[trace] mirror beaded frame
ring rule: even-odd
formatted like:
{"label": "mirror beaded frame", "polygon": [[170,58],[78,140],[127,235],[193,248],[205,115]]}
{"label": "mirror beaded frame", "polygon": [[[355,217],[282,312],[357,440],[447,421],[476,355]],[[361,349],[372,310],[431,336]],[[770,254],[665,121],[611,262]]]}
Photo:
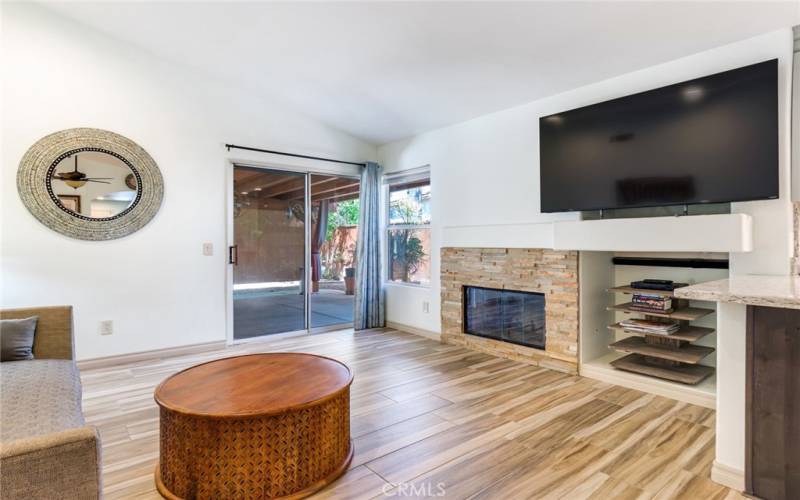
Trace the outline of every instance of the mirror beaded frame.
{"label": "mirror beaded frame", "polygon": [[[117,239],[131,234],[146,225],[159,210],[163,196],[163,179],[158,166],[149,154],[137,144],[124,136],[105,130],[89,128],[74,128],[53,133],[37,141],[23,156],[17,174],[17,188],[23,203],[35,218],[51,229],[72,238],[97,241]],[[130,207],[115,216],[96,219],[78,215],[62,206],[52,191],[48,177],[64,155],[82,151],[95,151],[107,153],[120,159],[130,168],[138,182],[136,199]]]}

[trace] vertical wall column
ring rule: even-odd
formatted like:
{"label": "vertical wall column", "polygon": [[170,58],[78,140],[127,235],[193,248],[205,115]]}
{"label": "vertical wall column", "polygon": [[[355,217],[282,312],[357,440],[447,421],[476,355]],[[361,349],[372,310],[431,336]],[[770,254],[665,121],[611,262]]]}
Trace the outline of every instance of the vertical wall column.
{"label": "vertical wall column", "polygon": [[791,126],[792,132],[792,150],[791,154],[792,162],[791,174],[792,184],[792,195],[794,218],[793,228],[794,232],[794,253],[792,271],[795,275],[800,274],[800,25],[793,28],[794,40],[792,90],[792,122]]}
{"label": "vertical wall column", "polygon": [[740,304],[718,303],[717,361],[717,383],[716,456],[711,475],[713,480],[739,490],[744,490],[745,448],[745,383],[746,337],[744,329],[746,322],[746,306]]}

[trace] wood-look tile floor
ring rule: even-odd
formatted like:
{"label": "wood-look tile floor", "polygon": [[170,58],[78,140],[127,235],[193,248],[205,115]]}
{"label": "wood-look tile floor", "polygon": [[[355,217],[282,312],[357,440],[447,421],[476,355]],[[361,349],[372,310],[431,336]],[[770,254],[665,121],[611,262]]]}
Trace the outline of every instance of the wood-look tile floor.
{"label": "wood-look tile floor", "polygon": [[351,390],[352,430],[356,453],[349,472],[315,497],[322,498],[440,497],[458,499],[587,498],[730,499],[743,497],[708,479],[714,452],[714,411],[612,385],[499,358],[394,330],[375,330],[356,333],[345,331],[251,343],[211,352],[82,371],[86,420],[100,429],[103,449],[103,479],[106,498],[160,498],[154,488],[153,473],[158,457],[158,414],[152,391],[161,380],[180,369],[212,359],[251,352],[284,351],[310,352],[333,357],[348,364],[356,376]]}

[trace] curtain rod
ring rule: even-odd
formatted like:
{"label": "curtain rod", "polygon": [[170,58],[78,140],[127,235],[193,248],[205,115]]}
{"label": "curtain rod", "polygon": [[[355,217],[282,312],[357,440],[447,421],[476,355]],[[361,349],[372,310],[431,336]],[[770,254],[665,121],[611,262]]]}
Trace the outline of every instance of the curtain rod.
{"label": "curtain rod", "polygon": [[226,150],[236,149],[259,152],[286,156],[300,158],[324,161],[342,164],[354,165],[364,167],[366,163],[353,162],[341,160],[297,154],[256,148],[229,144],[225,144]]}

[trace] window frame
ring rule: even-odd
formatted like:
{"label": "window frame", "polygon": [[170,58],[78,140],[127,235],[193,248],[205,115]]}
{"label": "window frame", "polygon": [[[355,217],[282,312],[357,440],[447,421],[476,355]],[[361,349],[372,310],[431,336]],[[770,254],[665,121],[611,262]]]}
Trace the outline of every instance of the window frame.
{"label": "window frame", "polygon": [[[389,231],[396,230],[428,229],[430,235],[432,228],[433,213],[432,206],[429,207],[430,215],[430,222],[423,224],[391,224],[390,219],[391,187],[415,181],[426,180],[433,194],[429,165],[416,168],[384,174],[382,181],[382,191],[383,199],[382,208],[383,212],[382,245],[385,255],[383,259],[384,272],[382,282],[388,286],[400,286],[427,289],[431,287],[432,276],[429,276],[428,283],[420,283],[397,281],[390,280],[391,260],[391,253],[389,247]],[[432,259],[430,252],[428,256],[429,272]]]}

